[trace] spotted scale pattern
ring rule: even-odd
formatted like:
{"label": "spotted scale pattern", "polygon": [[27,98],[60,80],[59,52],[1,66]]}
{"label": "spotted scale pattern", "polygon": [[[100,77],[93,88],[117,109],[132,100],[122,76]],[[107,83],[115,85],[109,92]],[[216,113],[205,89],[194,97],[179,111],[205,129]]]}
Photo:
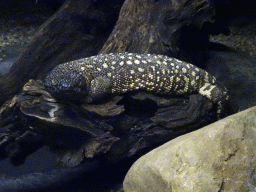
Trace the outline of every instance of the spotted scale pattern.
{"label": "spotted scale pattern", "polygon": [[139,90],[148,91],[160,95],[178,95],[198,93],[206,97],[219,105],[228,98],[226,88],[221,84],[217,82],[215,78],[207,72],[189,63],[173,58],[162,55],[150,54],[122,53],[103,54],[73,61],[59,65],[48,74],[45,80],[45,84],[46,88],[53,96],[70,100],[79,100],[87,102],[92,102],[103,97],[108,94],[118,95],[119,94],[123,94],[129,91]]}

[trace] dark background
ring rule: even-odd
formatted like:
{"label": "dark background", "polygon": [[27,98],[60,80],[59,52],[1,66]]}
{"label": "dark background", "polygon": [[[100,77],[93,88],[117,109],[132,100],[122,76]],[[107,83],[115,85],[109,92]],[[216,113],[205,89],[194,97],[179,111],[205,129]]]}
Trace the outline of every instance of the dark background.
{"label": "dark background", "polygon": [[[7,15],[14,15],[33,14],[31,13],[38,14],[50,14],[55,12],[66,0],[1,0],[0,3],[0,16]],[[254,0],[229,0],[230,8],[227,12],[230,15],[235,15],[239,14],[247,16],[254,15],[256,15],[256,1]],[[222,0],[213,0],[221,3]],[[94,0],[92,1],[96,1],[98,0]]]}
{"label": "dark background", "polygon": [[0,3],[0,16],[14,16],[28,14],[51,14],[55,12],[66,0],[1,0]]}
{"label": "dark background", "polygon": [[[0,16],[7,15],[14,15],[33,14],[31,13],[38,14],[51,14],[55,12],[66,0],[1,0],[0,3]],[[231,15],[235,15],[240,14],[245,16],[256,15],[256,1],[254,0],[229,0],[230,8],[230,9],[226,11]],[[221,2],[223,0],[213,0]],[[97,0],[92,0],[95,1]]]}

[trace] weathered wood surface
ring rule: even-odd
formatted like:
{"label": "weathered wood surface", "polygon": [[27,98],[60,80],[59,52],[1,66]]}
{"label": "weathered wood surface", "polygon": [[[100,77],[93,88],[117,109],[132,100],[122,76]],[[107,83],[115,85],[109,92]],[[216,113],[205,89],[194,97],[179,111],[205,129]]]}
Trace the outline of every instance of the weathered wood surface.
{"label": "weathered wood surface", "polygon": [[42,82],[31,80],[23,87],[23,91],[8,102],[4,104],[0,110],[0,124],[1,128],[0,139],[1,158],[9,157],[14,165],[22,164],[28,155],[32,153],[43,145],[47,145],[59,156],[59,160],[64,164],[70,166],[75,166],[86,160],[100,155],[107,159],[106,162],[112,163],[128,157],[132,157],[161,144],[169,140],[182,134],[198,128],[216,119],[216,111],[210,101],[200,95],[192,95],[188,98],[158,97],[148,93],[140,93],[135,94],[115,97],[110,101],[101,105],[88,105],[82,106],[70,103],[60,103],[53,98],[44,88]]}
{"label": "weathered wood surface", "polygon": [[141,1],[131,0],[124,1],[124,3],[120,12],[119,18],[110,36],[99,53],[121,52],[152,53],[164,54],[185,60],[193,60],[195,55],[189,55],[197,52],[201,48],[205,48],[209,34],[230,33],[226,23],[227,19],[225,14],[221,13],[227,9],[227,2],[225,1],[220,2],[216,1],[198,0],[192,0],[157,1],[145,0]]}

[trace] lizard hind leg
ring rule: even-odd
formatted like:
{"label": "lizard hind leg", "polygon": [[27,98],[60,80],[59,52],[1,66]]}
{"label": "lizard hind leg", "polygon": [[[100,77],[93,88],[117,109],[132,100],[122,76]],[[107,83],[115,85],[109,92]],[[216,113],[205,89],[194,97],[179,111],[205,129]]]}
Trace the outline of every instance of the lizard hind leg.
{"label": "lizard hind leg", "polygon": [[227,93],[227,90],[225,86],[219,83],[214,84],[206,83],[205,84],[205,85],[200,88],[199,91],[200,94],[207,97],[209,99],[214,103],[217,104],[217,113],[219,120],[224,113],[224,109],[227,101],[229,97]]}
{"label": "lizard hind leg", "polygon": [[96,101],[102,100],[102,99],[104,100],[106,96],[108,96],[111,92],[111,80],[108,78],[104,76],[100,76],[93,79],[90,84],[90,90],[88,96],[86,98],[86,102],[88,103],[92,103]]}

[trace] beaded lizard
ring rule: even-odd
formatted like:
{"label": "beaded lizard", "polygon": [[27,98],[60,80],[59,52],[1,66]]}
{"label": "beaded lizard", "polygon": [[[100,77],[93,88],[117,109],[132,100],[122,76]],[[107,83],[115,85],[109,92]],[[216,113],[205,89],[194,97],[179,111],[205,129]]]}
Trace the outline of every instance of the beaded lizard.
{"label": "beaded lizard", "polygon": [[80,100],[89,103],[91,103],[108,95],[117,95],[136,90],[148,91],[158,95],[180,95],[198,93],[206,97],[218,105],[218,113],[221,113],[223,102],[228,99],[227,90],[222,84],[217,82],[215,77],[211,75],[206,71],[186,62],[173,58],[162,55],[150,54],[144,54],[128,53],[117,53],[103,54],[73,61],[58,65],[46,76],[45,81],[46,90],[50,92],[53,96],[57,98],[76,101]]}

